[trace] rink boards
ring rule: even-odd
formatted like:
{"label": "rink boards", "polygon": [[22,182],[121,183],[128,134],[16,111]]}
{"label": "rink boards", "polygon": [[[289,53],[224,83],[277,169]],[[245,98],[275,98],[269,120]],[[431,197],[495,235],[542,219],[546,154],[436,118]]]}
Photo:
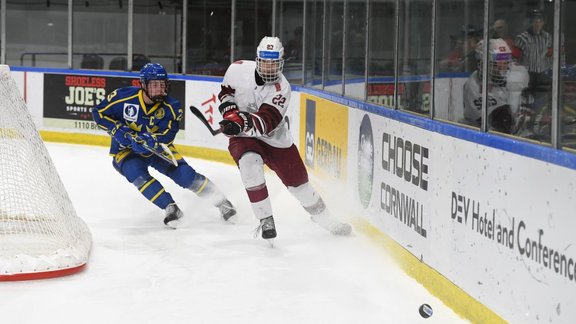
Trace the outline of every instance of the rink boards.
{"label": "rink boards", "polygon": [[[336,205],[338,211],[358,216],[359,226],[392,242],[402,262],[410,265],[405,269],[460,313],[475,322],[501,320],[526,323],[549,322],[569,322],[576,314],[576,309],[571,306],[576,286],[576,239],[572,232],[576,225],[573,214],[576,191],[576,157],[572,154],[437,122],[398,111],[389,110],[315,90],[294,86],[287,122],[312,177],[326,193],[328,204]],[[113,86],[132,82],[137,74],[120,72],[94,72],[63,70],[17,69],[12,73],[44,138],[50,140],[106,145],[110,139],[86,116],[92,105]],[[176,141],[179,150],[187,155],[230,163],[225,136],[212,136],[194,116],[188,112]],[[219,78],[173,77],[173,81],[181,84],[180,94],[185,110],[190,104],[198,107],[215,129],[220,119],[217,96],[220,89]]]}

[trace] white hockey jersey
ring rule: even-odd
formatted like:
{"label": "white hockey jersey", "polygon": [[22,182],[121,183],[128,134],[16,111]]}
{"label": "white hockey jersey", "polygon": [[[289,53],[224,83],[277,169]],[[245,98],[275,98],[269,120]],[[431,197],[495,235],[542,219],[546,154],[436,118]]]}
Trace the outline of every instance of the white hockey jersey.
{"label": "white hockey jersey", "polygon": [[255,137],[274,147],[285,148],[290,147],[293,143],[293,139],[287,125],[285,116],[289,105],[291,93],[290,84],[282,74],[278,83],[272,84],[257,85],[255,76],[256,62],[252,61],[243,60],[235,62],[229,66],[225,74],[219,98],[222,103],[231,101],[235,103],[239,110],[251,113],[254,127],[246,133],[241,133],[237,136],[251,137]]}
{"label": "white hockey jersey", "polygon": [[[522,94],[522,90],[528,86],[529,76],[525,67],[520,65],[512,64],[508,73],[505,86],[492,86],[489,91],[488,96],[488,114],[492,113],[495,109],[504,105],[509,105],[511,110],[512,116],[516,116],[523,101]],[[481,84],[481,80],[478,75],[478,71],[475,71],[468,79],[464,85],[463,102],[464,100],[464,118],[472,124],[479,124],[481,117],[482,97]]]}

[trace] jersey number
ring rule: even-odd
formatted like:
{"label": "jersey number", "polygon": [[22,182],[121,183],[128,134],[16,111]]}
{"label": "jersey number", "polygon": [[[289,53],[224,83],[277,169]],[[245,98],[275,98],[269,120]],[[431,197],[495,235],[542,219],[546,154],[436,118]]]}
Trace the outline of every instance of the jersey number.
{"label": "jersey number", "polygon": [[279,94],[272,99],[272,103],[281,107],[284,108],[284,105],[287,99],[280,94]]}

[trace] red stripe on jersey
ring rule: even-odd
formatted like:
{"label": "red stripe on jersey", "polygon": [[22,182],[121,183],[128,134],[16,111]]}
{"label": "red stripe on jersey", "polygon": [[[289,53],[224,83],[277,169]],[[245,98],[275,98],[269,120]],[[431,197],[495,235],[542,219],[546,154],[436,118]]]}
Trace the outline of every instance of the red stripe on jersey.
{"label": "red stripe on jersey", "polygon": [[259,110],[254,114],[261,118],[264,124],[264,125],[260,126],[258,122],[257,123],[255,119],[255,125],[262,134],[267,133],[275,129],[282,120],[283,116],[278,110],[278,109],[273,106],[266,104],[262,104]]}
{"label": "red stripe on jersey", "polygon": [[260,134],[264,134],[265,125],[262,124],[263,120],[262,122],[258,117],[254,116],[252,116],[253,124],[254,126]]}
{"label": "red stripe on jersey", "polygon": [[235,93],[235,89],[234,89],[230,86],[221,86],[221,90],[219,94],[218,95],[219,100],[222,101],[226,96],[231,95],[233,96]]}
{"label": "red stripe on jersey", "polygon": [[246,189],[249,199],[251,203],[256,203],[268,198],[268,191],[266,185],[263,185],[263,187],[259,187],[254,189]]}
{"label": "red stripe on jersey", "polygon": [[281,90],[281,86],[280,83],[276,83],[275,85],[277,93],[278,92],[282,91]]}

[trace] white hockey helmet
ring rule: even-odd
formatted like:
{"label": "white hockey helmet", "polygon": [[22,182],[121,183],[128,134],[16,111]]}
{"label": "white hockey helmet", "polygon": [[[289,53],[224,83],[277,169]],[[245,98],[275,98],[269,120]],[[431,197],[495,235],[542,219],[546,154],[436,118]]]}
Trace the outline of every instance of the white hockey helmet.
{"label": "white hockey helmet", "polygon": [[259,76],[267,83],[276,83],[280,78],[283,69],[284,61],[284,49],[280,40],[278,37],[271,37],[265,36],[261,41],[257,49],[256,61],[257,65],[256,70]]}
{"label": "white hockey helmet", "polygon": [[[510,65],[512,61],[512,51],[506,42],[500,38],[489,40],[488,70],[488,74],[490,81],[497,85],[505,85],[510,68]],[[476,51],[478,62],[479,75],[481,75],[484,56],[484,46],[483,41],[480,41],[477,46]]]}

